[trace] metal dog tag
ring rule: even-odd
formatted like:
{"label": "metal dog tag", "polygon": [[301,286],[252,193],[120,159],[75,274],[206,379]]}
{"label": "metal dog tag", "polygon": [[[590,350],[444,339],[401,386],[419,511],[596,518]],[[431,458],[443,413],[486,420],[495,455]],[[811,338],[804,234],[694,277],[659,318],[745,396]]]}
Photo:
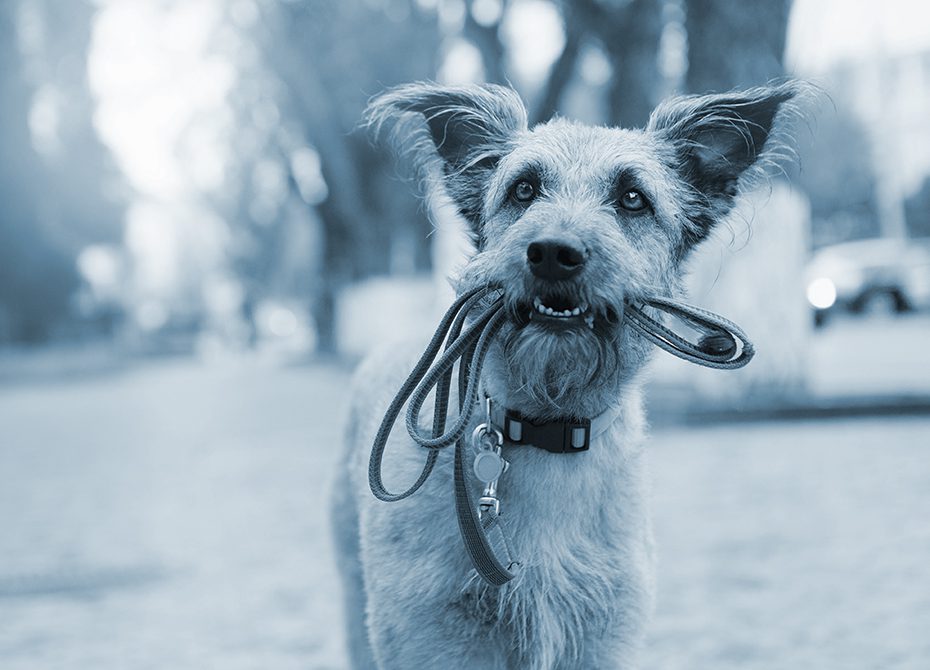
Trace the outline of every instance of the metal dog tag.
{"label": "metal dog tag", "polygon": [[473,463],[473,471],[478,480],[485,484],[489,484],[497,480],[503,472],[505,468],[505,461],[496,451],[486,450],[481,450],[475,457]]}

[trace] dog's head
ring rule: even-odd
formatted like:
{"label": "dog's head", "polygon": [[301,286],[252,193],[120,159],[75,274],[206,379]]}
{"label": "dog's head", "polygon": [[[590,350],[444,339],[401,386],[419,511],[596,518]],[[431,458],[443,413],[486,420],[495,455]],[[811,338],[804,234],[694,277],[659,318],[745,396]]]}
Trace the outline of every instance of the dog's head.
{"label": "dog's head", "polygon": [[514,90],[496,86],[449,87],[417,83],[390,90],[371,101],[367,119],[378,132],[387,127],[432,181],[440,182],[470,227],[477,250],[457,279],[460,289],[489,285],[502,286],[511,320],[503,336],[500,363],[506,367],[511,395],[536,414],[590,414],[607,397],[640,368],[646,356],[644,343],[623,327],[624,299],[678,293],[683,259],[731,209],[739,186],[773,154],[771,137],[779,112],[799,91],[798,83],[784,84],[716,95],[679,97],[658,106],[645,129],[594,127],[559,119],[528,129],[526,109]]}

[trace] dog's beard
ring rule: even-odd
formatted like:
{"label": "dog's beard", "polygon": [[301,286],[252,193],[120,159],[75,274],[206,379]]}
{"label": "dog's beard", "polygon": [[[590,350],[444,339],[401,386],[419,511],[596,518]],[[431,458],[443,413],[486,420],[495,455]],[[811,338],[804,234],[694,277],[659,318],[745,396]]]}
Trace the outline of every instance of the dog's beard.
{"label": "dog's beard", "polygon": [[545,408],[545,414],[570,416],[591,405],[595,394],[614,388],[617,382],[620,364],[619,339],[616,332],[600,333],[586,327],[574,328],[557,333],[544,326],[530,322],[524,327],[510,329],[503,340],[503,350],[511,388],[523,395],[539,409]]}

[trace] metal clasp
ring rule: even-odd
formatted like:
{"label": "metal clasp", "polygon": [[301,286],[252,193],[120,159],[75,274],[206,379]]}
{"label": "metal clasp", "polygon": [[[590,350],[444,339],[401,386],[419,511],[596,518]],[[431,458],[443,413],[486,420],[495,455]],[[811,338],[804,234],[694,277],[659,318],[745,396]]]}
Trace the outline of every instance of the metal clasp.
{"label": "metal clasp", "polygon": [[500,515],[500,499],[493,495],[485,495],[480,498],[479,497],[478,508],[479,519],[493,508],[496,517]]}
{"label": "metal clasp", "polygon": [[503,434],[489,423],[480,423],[474,430],[472,436],[472,445],[476,452],[484,450],[499,450],[503,443]]}
{"label": "metal clasp", "polygon": [[472,445],[475,452],[475,457],[473,463],[473,471],[477,479],[486,485],[482,496],[478,502],[478,510],[479,518],[493,509],[497,516],[500,512],[500,501],[497,495],[497,486],[499,477],[505,472],[509,464],[501,455],[503,440],[503,435],[500,430],[493,426],[490,415],[490,398],[486,398],[486,421],[478,425],[472,435]]}

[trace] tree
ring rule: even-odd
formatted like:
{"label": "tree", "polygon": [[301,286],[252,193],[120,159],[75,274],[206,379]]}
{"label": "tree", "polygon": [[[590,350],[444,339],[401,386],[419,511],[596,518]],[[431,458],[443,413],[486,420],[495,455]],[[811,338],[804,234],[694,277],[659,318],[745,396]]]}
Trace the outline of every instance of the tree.
{"label": "tree", "polygon": [[391,269],[398,263],[424,268],[429,265],[429,223],[422,206],[397,184],[387,151],[373,147],[359,125],[368,98],[387,86],[434,76],[439,39],[436,15],[413,2],[397,2],[377,7],[359,0],[343,2],[296,2],[265,5],[257,37],[261,46],[263,67],[280,82],[278,102],[283,122],[295,125],[319,153],[329,195],[317,207],[323,226],[321,279],[312,304],[318,331],[318,348],[324,352],[335,350],[334,313],[336,294],[346,282]]}
{"label": "tree", "polygon": [[[736,380],[692,372],[704,397],[723,396],[738,399],[752,397],[763,402],[772,397],[794,395],[803,389],[807,368],[803,352],[812,325],[804,295],[803,277],[810,239],[810,216],[807,198],[775,177],[760,188],[746,190],[728,224],[699,247],[691,263],[689,291],[712,309],[719,309],[753,333],[760,356]],[[685,92],[700,94],[761,85],[784,75],[783,59],[790,0],[685,0],[688,65],[685,77]]]}
{"label": "tree", "polygon": [[123,184],[110,154],[101,142],[93,125],[94,104],[88,82],[87,61],[94,7],[85,1],[62,4],[53,0],[30,0],[24,4],[35,21],[41,23],[41,32],[45,37],[26,53],[26,64],[32,73],[31,82],[35,90],[52,92],[56,109],[55,146],[41,153],[45,178],[55,186],[49,189],[46,200],[48,222],[72,254],[90,242],[118,242],[122,232],[123,205],[115,199]]}
{"label": "tree", "polygon": [[47,201],[50,190],[40,160],[32,146],[28,118],[32,93],[23,76],[23,64],[14,23],[15,4],[0,5],[0,119],[0,144],[3,148],[3,159],[0,163],[0,241],[0,340],[35,343],[45,340],[56,323],[67,313],[69,298],[77,283],[76,273],[70,259],[53,239],[38,204]]}
{"label": "tree", "polygon": [[596,39],[602,46],[609,59],[613,73],[608,85],[607,96],[607,122],[614,125],[644,126],[664,87],[658,61],[659,46],[664,23],[662,12],[663,3],[658,0],[564,0],[560,5],[565,27],[565,44],[561,55],[552,68],[537,110],[533,116],[536,122],[547,120],[557,111],[561,97],[574,75],[580,50],[586,39]]}
{"label": "tree", "polygon": [[688,66],[685,82],[686,91],[694,93],[718,92],[740,87],[759,85],[784,74],[783,63],[788,18],[792,0],[686,0],[685,6],[686,16],[685,25],[688,38]]}

